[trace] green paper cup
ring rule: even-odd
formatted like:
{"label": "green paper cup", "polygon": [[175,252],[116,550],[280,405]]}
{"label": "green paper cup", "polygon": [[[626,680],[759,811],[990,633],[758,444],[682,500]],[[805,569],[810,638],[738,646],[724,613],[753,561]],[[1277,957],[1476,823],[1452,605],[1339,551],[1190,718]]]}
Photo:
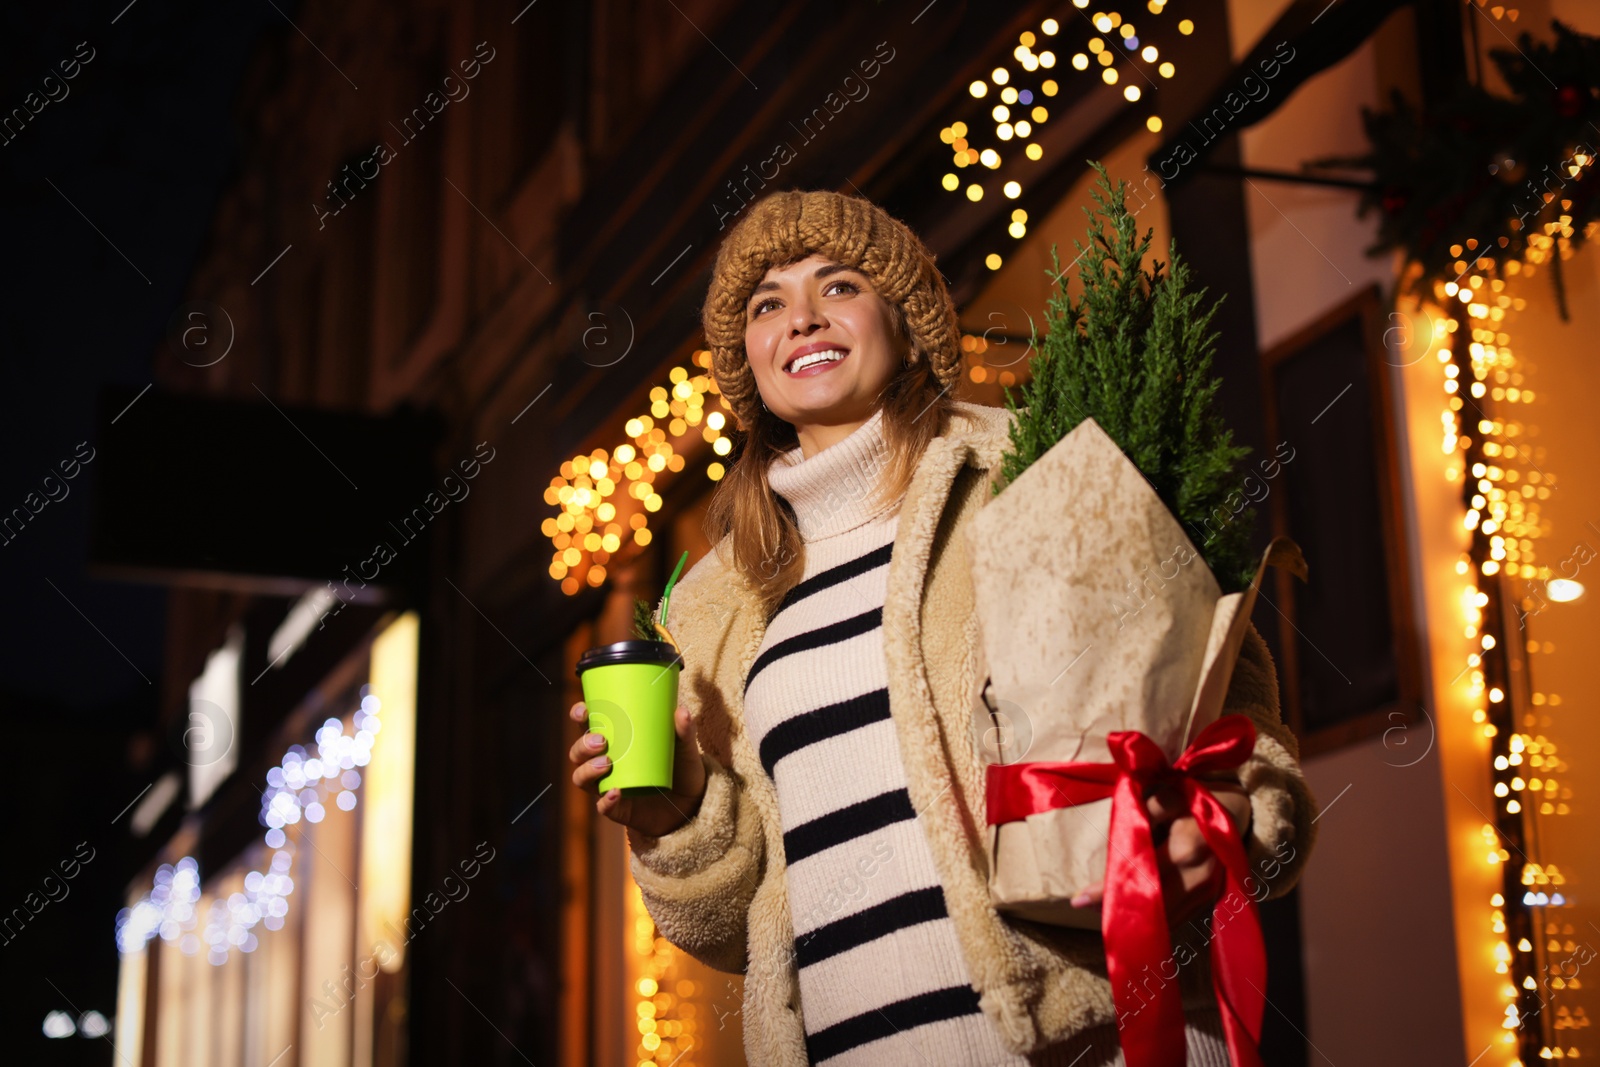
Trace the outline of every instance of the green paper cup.
{"label": "green paper cup", "polygon": [[666,642],[634,639],[589,649],[578,659],[577,670],[588,715],[588,729],[605,737],[612,768],[597,784],[601,794],[618,787],[626,794],[672,788],[675,747],[674,715],[678,704],[678,683],[683,661],[679,651]]}

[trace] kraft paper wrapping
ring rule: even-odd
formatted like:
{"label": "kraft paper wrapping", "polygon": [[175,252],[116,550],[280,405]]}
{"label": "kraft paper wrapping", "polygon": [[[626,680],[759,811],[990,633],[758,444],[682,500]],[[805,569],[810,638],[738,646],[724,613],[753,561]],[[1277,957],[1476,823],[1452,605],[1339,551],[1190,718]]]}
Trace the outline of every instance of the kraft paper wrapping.
{"label": "kraft paper wrapping", "polygon": [[[1294,542],[1279,537],[1268,549],[1248,591],[1225,596],[1182,528],[1135,465],[1092,419],[1086,419],[982,508],[968,526],[967,543],[989,686],[974,711],[985,762],[1056,761],[1109,762],[1106,734],[1138,729],[1155,740],[1173,761],[1196,733],[1219,716],[1245,634],[1262,572],[1269,561],[1304,572]],[[1036,921],[1099,930],[1099,907],[1072,909],[1070,898],[1105,875],[1110,799],[1036,814],[989,830],[989,893],[998,910]]]}

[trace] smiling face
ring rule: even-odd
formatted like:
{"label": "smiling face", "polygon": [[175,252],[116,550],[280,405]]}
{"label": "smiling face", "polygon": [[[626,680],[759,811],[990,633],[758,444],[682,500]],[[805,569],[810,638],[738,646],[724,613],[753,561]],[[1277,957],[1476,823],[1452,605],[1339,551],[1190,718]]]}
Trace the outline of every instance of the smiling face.
{"label": "smiling face", "polygon": [[908,347],[892,310],[862,273],[815,254],[788,266],[770,268],[746,304],[745,349],[763,402],[773,414],[794,426],[805,458],[843,438],[870,418],[882,392],[903,365]]}

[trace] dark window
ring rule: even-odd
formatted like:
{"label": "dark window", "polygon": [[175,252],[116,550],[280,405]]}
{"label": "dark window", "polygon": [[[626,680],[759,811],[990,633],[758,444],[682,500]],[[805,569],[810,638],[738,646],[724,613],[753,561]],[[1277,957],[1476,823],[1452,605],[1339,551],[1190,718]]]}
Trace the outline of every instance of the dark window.
{"label": "dark window", "polygon": [[1278,571],[1273,585],[1280,626],[1284,711],[1307,752],[1332,747],[1412,721],[1420,712],[1417,644],[1409,597],[1408,555],[1400,521],[1398,465],[1377,294],[1369,290],[1266,355],[1269,449],[1282,464],[1278,477],[1266,483],[1274,532],[1289,535],[1302,547],[1310,569],[1307,583]]}

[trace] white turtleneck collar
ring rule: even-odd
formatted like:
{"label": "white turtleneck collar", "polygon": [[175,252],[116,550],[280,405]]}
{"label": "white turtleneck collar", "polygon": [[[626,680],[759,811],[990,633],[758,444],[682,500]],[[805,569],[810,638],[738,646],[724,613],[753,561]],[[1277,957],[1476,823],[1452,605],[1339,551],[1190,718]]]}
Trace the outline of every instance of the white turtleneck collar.
{"label": "white turtleneck collar", "polygon": [[876,498],[880,482],[887,472],[890,456],[883,432],[883,408],[878,408],[864,424],[839,441],[806,459],[798,446],[774,459],[768,469],[770,487],[793,506],[803,541],[810,542],[853,530],[897,508],[902,498],[883,505]]}

